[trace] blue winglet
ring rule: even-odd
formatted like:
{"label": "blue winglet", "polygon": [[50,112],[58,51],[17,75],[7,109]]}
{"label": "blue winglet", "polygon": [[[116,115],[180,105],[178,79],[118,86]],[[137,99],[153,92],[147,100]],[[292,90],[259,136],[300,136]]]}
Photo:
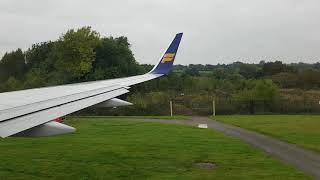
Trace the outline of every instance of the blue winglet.
{"label": "blue winglet", "polygon": [[168,74],[170,71],[174,61],[183,33],[178,33],[173,40],[163,56],[162,57],[159,62],[150,72],[150,73],[157,74]]}

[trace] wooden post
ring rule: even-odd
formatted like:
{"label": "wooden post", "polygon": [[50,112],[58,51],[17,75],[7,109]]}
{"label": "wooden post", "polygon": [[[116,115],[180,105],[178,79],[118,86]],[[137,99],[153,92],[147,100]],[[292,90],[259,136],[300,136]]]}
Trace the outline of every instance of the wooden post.
{"label": "wooden post", "polygon": [[211,115],[215,116],[216,112],[215,111],[215,101],[213,98],[212,105],[213,110],[212,108],[213,112],[212,110],[213,114]]}
{"label": "wooden post", "polygon": [[172,101],[170,99],[170,115],[173,116],[173,110],[172,105]]}

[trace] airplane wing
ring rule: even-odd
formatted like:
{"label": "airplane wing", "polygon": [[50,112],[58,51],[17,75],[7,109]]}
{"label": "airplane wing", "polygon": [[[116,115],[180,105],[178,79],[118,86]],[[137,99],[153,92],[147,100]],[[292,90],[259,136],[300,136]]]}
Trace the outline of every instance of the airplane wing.
{"label": "airplane wing", "polygon": [[153,79],[160,77],[169,73],[172,66],[182,37],[182,33],[178,33],[175,37],[158,63],[151,71],[145,74],[130,77],[106,80],[72,84],[50,87],[31,89],[4,93],[0,93],[0,136],[4,138],[12,135],[25,136],[47,136],[66,133],[75,131],[75,128],[53,121],[55,119],[80,110],[94,105],[98,105],[108,107],[126,105],[132,104],[116,98],[116,97],[129,92],[130,86]]}

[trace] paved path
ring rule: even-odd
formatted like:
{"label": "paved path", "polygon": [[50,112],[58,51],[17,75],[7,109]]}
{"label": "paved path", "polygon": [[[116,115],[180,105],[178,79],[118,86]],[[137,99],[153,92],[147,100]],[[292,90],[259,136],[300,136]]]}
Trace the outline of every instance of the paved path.
{"label": "paved path", "polygon": [[[225,134],[238,138],[245,142],[254,146],[270,154],[275,157],[280,159],[314,177],[320,180],[320,153],[316,153],[297,146],[292,144],[287,143],[268,136],[263,135],[253,131],[248,130],[216,121],[210,119],[206,117],[192,117],[191,120],[171,120],[153,119],[149,119],[121,118],[123,120],[150,122],[155,122],[168,123],[188,125],[192,126],[196,126],[200,123],[208,124],[208,127],[224,133]],[[120,118],[117,118],[118,121]]]}

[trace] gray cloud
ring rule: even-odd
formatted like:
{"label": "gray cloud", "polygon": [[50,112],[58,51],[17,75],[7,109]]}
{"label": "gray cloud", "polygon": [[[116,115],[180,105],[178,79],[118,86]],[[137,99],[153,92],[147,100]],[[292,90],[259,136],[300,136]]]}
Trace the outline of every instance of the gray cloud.
{"label": "gray cloud", "polygon": [[282,60],[286,62],[317,62],[320,56],[320,34],[320,13],[318,9],[320,1],[314,0],[240,0],[202,0],[198,1],[176,0],[134,0],[114,0],[110,1],[92,0],[54,0],[50,1],[38,0],[21,1],[17,0],[0,0],[0,56],[6,52],[20,47],[25,49],[33,43],[56,39],[68,29],[89,25],[106,37],[110,35],[117,36],[124,35],[129,37],[136,59],[141,63],[155,63],[176,32],[184,32],[184,35],[177,63],[183,64],[196,63],[208,64],[229,63],[234,61],[253,62],[257,63],[261,60]]}

